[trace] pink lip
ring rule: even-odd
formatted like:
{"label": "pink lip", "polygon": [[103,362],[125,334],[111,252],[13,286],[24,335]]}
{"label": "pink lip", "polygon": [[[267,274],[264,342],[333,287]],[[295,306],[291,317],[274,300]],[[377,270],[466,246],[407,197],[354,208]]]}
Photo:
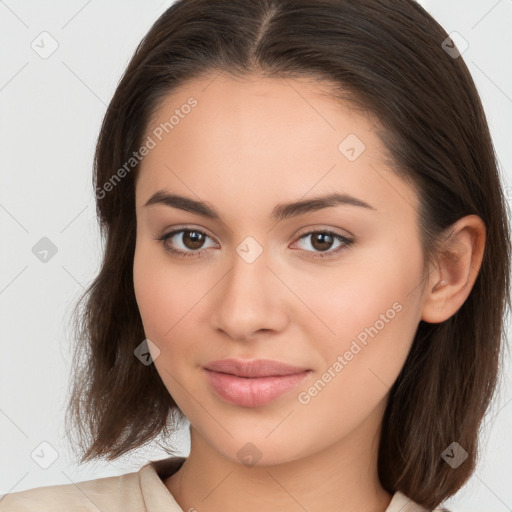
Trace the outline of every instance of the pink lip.
{"label": "pink lip", "polygon": [[302,368],[275,361],[262,359],[249,361],[244,361],[232,359],[226,359],[208,363],[204,367],[209,383],[218,394],[228,402],[247,407],[256,407],[267,403],[295,387],[310,373],[309,369]]}

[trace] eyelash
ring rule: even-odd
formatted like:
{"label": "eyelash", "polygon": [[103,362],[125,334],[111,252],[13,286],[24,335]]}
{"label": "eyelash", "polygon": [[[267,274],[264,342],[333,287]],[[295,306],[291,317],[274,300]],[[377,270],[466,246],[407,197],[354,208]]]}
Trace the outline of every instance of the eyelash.
{"label": "eyelash", "polygon": [[[315,230],[303,234],[297,239],[299,240],[318,233],[329,235],[341,242],[344,244],[332,251],[317,252],[311,257],[314,259],[320,258],[320,259],[333,257],[343,250],[351,246],[355,243],[355,239],[350,239],[335,232],[326,230]],[[155,240],[161,243],[166,251],[176,256],[185,258],[190,257],[199,257],[199,255],[208,249],[202,249],[195,251],[185,251],[173,249],[166,247],[165,242],[177,234],[187,232],[194,232],[210,238],[207,234],[199,229],[181,228],[156,238]]]}

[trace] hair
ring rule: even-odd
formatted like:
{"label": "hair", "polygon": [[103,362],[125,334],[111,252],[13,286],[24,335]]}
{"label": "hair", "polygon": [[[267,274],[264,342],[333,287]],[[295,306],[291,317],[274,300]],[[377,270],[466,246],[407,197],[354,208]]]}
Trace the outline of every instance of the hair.
{"label": "hair", "polygon": [[[178,0],[159,17],[139,44],[120,81],[105,114],[96,146],[93,178],[101,236],[105,243],[101,269],[74,308],[75,333],[74,378],[66,413],[67,435],[76,434],[82,462],[102,457],[110,461],[155,439],[160,434],[171,434],[185,417],[164,385],[153,364],[143,365],[133,352],[146,337],[134,294],[133,261],[136,238],[135,188],[138,165],[107,189],[116,169],[121,169],[137,150],[159,105],[171,92],[191,80],[223,72],[234,77],[307,78],[329,85],[333,100],[356,103],[379,119],[377,132],[391,158],[394,172],[416,188],[420,203],[418,215],[425,273],[449,235],[452,224],[465,215],[476,214],[485,222],[486,244],[481,267],[471,292],[459,310],[444,322],[432,324],[420,320],[408,358],[390,392],[380,434],[378,473],[382,485],[390,494],[399,491],[425,507],[433,508],[460,489],[475,470],[480,425],[497,387],[502,354],[503,320],[510,305],[509,284],[511,251],[507,208],[486,117],[473,80],[462,58],[442,49],[448,34],[420,5],[410,0]],[[441,458],[443,451],[455,440],[469,455],[455,470]]]}

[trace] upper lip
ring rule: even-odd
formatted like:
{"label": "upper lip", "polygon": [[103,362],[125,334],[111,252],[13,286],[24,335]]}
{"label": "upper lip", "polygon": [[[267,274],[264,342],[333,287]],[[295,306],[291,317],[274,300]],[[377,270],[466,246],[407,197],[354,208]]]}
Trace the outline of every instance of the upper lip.
{"label": "upper lip", "polygon": [[295,374],[304,372],[308,370],[307,368],[299,367],[291,365],[278,361],[267,359],[246,360],[232,359],[224,359],[211,362],[203,366],[208,370],[235,375],[241,377],[256,377],[279,376]]}

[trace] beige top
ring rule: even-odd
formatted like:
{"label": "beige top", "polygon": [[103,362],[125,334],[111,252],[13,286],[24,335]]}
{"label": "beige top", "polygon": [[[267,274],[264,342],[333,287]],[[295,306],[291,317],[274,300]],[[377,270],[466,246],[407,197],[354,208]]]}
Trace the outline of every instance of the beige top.
{"label": "beige top", "polygon": [[[0,512],[133,512],[184,512],[180,507],[162,481],[178,470],[185,459],[184,457],[170,457],[170,458],[147,462],[139,471],[116,476],[96,479],[70,484],[47,486],[6,494],[0,502]],[[410,500],[402,493],[396,492],[385,512],[423,512],[427,510]]]}

